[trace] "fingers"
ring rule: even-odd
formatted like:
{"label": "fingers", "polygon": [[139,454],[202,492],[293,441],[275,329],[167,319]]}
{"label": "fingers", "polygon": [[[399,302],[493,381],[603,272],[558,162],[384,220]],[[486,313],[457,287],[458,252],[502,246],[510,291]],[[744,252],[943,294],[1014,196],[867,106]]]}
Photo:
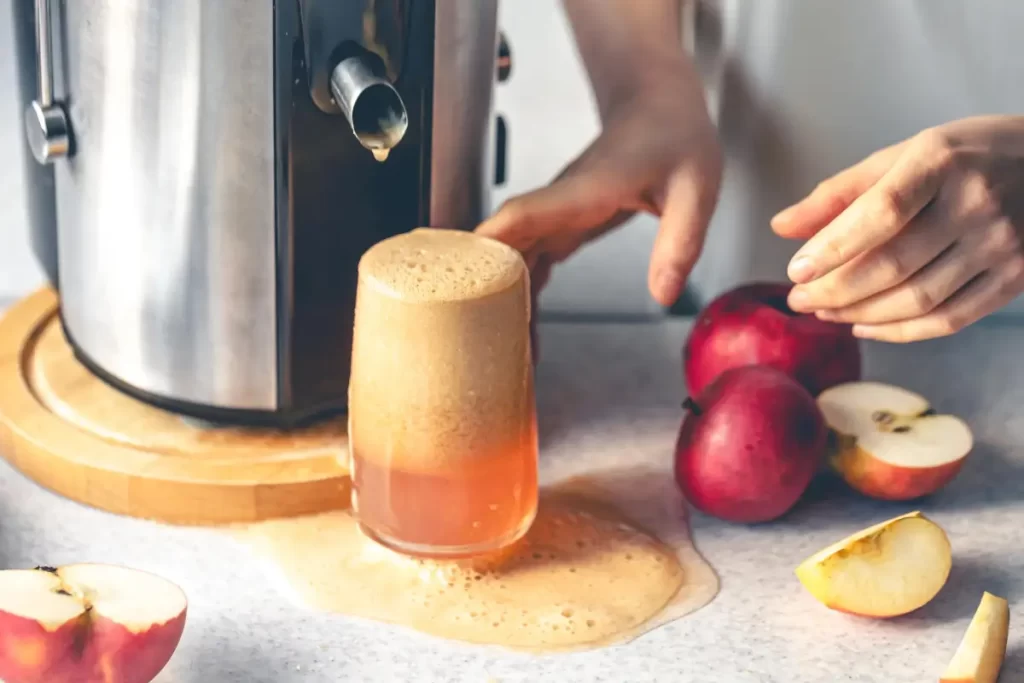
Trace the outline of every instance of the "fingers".
{"label": "fingers", "polygon": [[907,320],[928,314],[983,272],[986,267],[973,258],[969,248],[958,242],[901,285],[844,308],[822,311],[817,316],[825,321],[877,325]]}
{"label": "fingers", "polygon": [[526,259],[530,272],[530,312],[529,327],[531,346],[532,363],[536,366],[540,358],[540,343],[538,330],[539,308],[539,300],[540,294],[550,278],[553,265],[549,257],[545,254],[528,255]]}
{"label": "fingers", "polygon": [[907,147],[894,164],[877,182],[855,200],[838,216],[809,240],[797,253],[789,264],[788,275],[797,284],[805,283],[828,273],[859,255],[888,241],[903,229],[911,219],[935,197],[944,179],[948,156],[930,135]]}
{"label": "fingers", "polygon": [[609,220],[615,211],[612,204],[606,201],[607,187],[613,186],[595,172],[581,172],[563,174],[551,184],[531,192],[513,198],[504,203],[496,213],[476,228],[476,233],[500,240],[524,252],[551,235],[580,232]]}
{"label": "fingers", "polygon": [[549,255],[543,253],[538,255],[530,269],[530,276],[531,293],[535,300],[547,284],[550,278],[554,263]]}
{"label": "fingers", "polygon": [[852,333],[862,338],[901,343],[923,340],[952,334],[975,322],[1006,305],[1024,290],[1024,256],[1017,254],[978,276],[947,300],[926,315],[908,320],[878,325],[855,324]]}
{"label": "fingers", "polygon": [[904,230],[883,245],[854,259],[823,276],[806,284],[795,286],[790,293],[788,302],[793,311],[812,312],[847,307],[898,286],[923,268],[953,244],[964,228],[961,222],[950,220],[941,207],[933,203],[919,213]]}
{"label": "fingers", "polygon": [[689,164],[681,168],[668,180],[659,228],[652,251],[648,280],[649,290],[657,302],[664,306],[671,306],[680,296],[690,273],[699,256],[717,196],[718,186],[716,182],[709,182],[696,164]]}
{"label": "fingers", "polygon": [[[929,313],[979,274],[1021,252],[1021,239],[1012,223],[1006,220],[986,221],[981,228],[970,225],[955,242],[913,275],[873,295],[846,306],[819,311],[820,318],[837,322],[879,324],[909,319]],[[959,223],[948,218],[940,220],[929,207],[920,215],[930,220],[915,220],[914,224],[893,241],[905,242],[904,236],[915,237],[928,229],[953,234],[952,226]],[[910,255],[914,245],[903,244],[906,249],[897,259],[917,258]],[[867,255],[867,259],[876,259],[875,254],[888,248],[884,247]],[[843,267],[823,280],[847,268]]]}
{"label": "fingers", "polygon": [[793,239],[807,239],[819,231],[843,212],[855,200],[879,180],[892,166],[901,152],[903,145],[896,145],[876,152],[861,162],[835,175],[819,184],[807,197],[777,214],[771,221],[771,227],[780,236]]}

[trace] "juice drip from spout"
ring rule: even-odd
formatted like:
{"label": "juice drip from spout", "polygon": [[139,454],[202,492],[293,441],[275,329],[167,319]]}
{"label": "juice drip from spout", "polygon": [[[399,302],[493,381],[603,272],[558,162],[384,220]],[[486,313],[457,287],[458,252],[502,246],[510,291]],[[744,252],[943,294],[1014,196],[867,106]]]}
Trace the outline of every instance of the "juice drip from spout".
{"label": "juice drip from spout", "polygon": [[384,162],[389,158],[390,149],[380,147],[371,149],[372,154],[375,159],[379,162]]}

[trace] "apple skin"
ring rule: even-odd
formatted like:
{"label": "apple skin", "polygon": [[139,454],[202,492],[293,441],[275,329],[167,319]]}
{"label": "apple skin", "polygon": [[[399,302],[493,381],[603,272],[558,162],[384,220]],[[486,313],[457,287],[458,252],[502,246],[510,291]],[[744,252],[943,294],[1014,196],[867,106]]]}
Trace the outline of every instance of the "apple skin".
{"label": "apple skin", "polygon": [[78,619],[65,624],[51,633],[36,621],[0,612],[0,679],[12,683],[150,683],[164,667],[177,647],[183,632],[186,617],[185,613],[163,624],[155,625],[147,630],[135,633],[105,618]]}
{"label": "apple skin", "polygon": [[39,622],[0,611],[0,680],[16,683],[33,683],[47,681],[61,682],[71,680],[66,672],[55,671],[63,662],[77,658],[74,653],[76,638],[81,629],[76,620],[69,621],[53,631],[49,631]]}
{"label": "apple skin", "polygon": [[742,523],[766,522],[782,516],[796,504],[821,466],[827,439],[827,429],[822,415],[814,399],[806,389],[781,370],[764,365],[729,368],[717,378],[694,400],[688,400],[689,411],[681,425],[676,446],[675,479],[686,499],[698,510],[727,521]]}
{"label": "apple skin", "polygon": [[871,456],[855,446],[840,451],[832,458],[832,467],[839,472],[849,486],[862,494],[879,500],[896,501],[909,501],[933,494],[946,486],[960,473],[966,458],[931,468],[911,468],[890,464]]}
{"label": "apple skin", "polygon": [[717,297],[699,314],[684,346],[683,361],[687,386],[691,396],[697,395],[720,374],[730,368],[755,364],[772,365],[793,377],[815,396],[833,385],[861,379],[862,363],[859,342],[852,334],[850,325],[821,321],[815,315],[794,313],[785,302],[792,285],[785,283],[756,282],[738,287]]}
{"label": "apple skin", "polygon": [[105,671],[114,671],[121,674],[111,680],[117,683],[149,683],[164,668],[179,644],[185,626],[186,612],[167,622],[153,626],[143,632],[133,632],[121,625],[101,617],[93,621],[92,643],[96,664],[94,670],[98,675]]}

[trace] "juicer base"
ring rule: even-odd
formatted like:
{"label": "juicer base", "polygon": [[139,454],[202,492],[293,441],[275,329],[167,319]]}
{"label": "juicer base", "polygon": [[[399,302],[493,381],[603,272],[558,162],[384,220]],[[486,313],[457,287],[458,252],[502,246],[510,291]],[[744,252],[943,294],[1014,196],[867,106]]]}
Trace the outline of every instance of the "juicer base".
{"label": "juicer base", "polygon": [[101,380],[75,356],[59,321],[57,295],[47,287],[14,304],[0,320],[0,456],[36,483],[75,501],[119,514],[179,524],[226,524],[319,513],[348,507],[350,495],[345,418],[336,417],[296,429],[201,424],[137,399]]}

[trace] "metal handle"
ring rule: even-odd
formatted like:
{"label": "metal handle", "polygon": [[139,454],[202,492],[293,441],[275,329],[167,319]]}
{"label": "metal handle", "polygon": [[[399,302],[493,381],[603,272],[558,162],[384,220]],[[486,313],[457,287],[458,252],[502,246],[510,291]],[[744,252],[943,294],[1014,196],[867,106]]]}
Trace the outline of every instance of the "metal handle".
{"label": "metal handle", "polygon": [[[497,114],[495,122],[495,133],[496,139],[494,185],[501,186],[505,184],[507,179],[507,168],[508,126],[504,116]],[[498,83],[504,83],[510,77],[512,68],[512,58],[510,46],[503,31],[498,33],[497,66],[496,75]]]}
{"label": "metal handle", "polygon": [[507,179],[507,159],[508,131],[507,124],[504,117],[499,114],[496,116],[495,127],[496,140],[495,155],[495,164],[494,185],[501,186],[505,184]]}
{"label": "metal handle", "polygon": [[51,42],[51,22],[49,0],[35,0],[35,18],[38,76],[38,98],[30,103],[25,114],[26,135],[31,152],[39,164],[46,164],[68,155],[70,147],[70,128],[67,116],[62,106],[53,101],[53,71],[52,66],[53,54]]}

